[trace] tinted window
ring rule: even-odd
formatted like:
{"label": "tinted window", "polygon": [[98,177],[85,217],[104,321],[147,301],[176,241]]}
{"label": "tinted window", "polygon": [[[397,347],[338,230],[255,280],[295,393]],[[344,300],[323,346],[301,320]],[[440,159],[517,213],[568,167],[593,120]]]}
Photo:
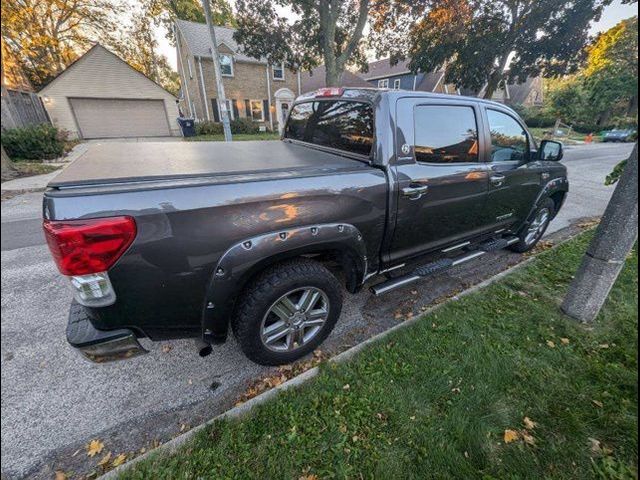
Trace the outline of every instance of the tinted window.
{"label": "tinted window", "polygon": [[456,106],[421,106],[416,108],[414,117],[415,127],[415,152],[417,161],[432,163],[465,163],[478,161],[478,131],[474,109],[470,107]]}
{"label": "tinted window", "polygon": [[297,140],[365,155],[370,154],[373,141],[373,110],[370,105],[358,102],[336,101],[316,101],[296,105],[291,111],[285,132],[285,137]]}
{"label": "tinted window", "polygon": [[528,138],[526,133],[522,126],[511,116],[495,110],[487,110],[490,131],[491,133],[491,162],[518,161],[524,161],[528,156]]}

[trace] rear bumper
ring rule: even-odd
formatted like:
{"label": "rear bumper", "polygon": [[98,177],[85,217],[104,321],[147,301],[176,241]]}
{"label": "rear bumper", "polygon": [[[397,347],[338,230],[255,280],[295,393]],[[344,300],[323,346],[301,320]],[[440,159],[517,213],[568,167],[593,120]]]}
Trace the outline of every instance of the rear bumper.
{"label": "rear bumper", "polygon": [[148,352],[139,343],[134,332],[128,329],[121,329],[105,331],[96,329],[92,324],[84,308],[80,305],[73,302],[70,308],[68,323],[66,333],[68,343],[79,351],[87,359],[97,363],[101,363],[131,358]]}

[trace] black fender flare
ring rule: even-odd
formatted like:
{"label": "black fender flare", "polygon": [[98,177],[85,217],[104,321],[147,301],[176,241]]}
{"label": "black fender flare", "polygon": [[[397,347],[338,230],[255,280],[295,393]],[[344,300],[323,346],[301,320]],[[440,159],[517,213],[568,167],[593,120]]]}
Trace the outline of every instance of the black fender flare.
{"label": "black fender flare", "polygon": [[233,312],[236,297],[255,274],[274,263],[298,256],[329,251],[339,252],[344,266],[346,263],[347,290],[355,291],[362,286],[366,277],[368,263],[365,243],[362,235],[354,225],[335,223],[293,228],[268,233],[248,238],[231,246],[219,259],[208,284],[203,307],[202,320],[202,332],[203,340],[208,343],[223,343],[228,335],[229,320]]}
{"label": "black fender flare", "polygon": [[[569,184],[567,176],[562,176],[552,179],[544,185],[537,197],[528,215],[526,220],[519,231],[528,226],[534,214],[543,200],[559,192],[568,193],[569,189]],[[558,211],[553,214],[557,215]]]}

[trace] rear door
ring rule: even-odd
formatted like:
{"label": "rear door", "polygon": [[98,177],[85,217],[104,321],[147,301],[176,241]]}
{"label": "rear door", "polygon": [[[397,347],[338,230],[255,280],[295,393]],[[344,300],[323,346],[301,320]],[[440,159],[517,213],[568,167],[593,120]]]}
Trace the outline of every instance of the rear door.
{"label": "rear door", "polygon": [[400,98],[397,103],[397,116],[396,163],[392,167],[398,183],[397,219],[389,253],[389,261],[393,262],[453,244],[484,230],[482,215],[488,190],[488,168],[485,162],[485,139],[482,113],[477,103],[472,101],[417,98]]}
{"label": "rear door", "polygon": [[489,136],[489,166],[490,170],[488,198],[482,216],[485,223],[498,230],[520,225],[526,219],[541,188],[541,176],[543,172],[539,164],[533,161],[533,141],[521,120],[509,111],[498,106],[487,106],[483,108]]}

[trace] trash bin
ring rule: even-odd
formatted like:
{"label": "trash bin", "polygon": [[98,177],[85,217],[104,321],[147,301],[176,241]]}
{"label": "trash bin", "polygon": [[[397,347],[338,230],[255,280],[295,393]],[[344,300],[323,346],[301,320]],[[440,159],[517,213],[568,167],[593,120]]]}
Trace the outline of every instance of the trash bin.
{"label": "trash bin", "polygon": [[195,122],[193,118],[178,117],[177,120],[181,128],[184,137],[191,137],[196,135],[195,126]]}

